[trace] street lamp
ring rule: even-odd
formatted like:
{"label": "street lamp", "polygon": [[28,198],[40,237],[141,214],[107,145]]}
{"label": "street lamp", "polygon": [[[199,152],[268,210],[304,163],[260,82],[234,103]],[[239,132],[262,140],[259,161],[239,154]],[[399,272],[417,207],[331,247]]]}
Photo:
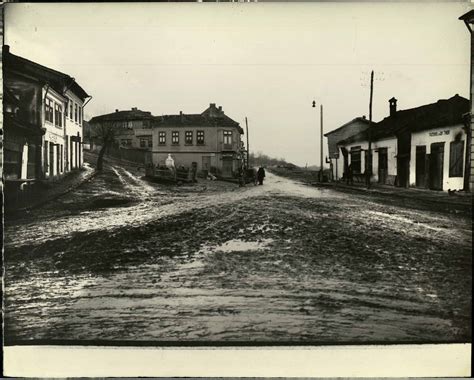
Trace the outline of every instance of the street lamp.
{"label": "street lamp", "polygon": [[[320,164],[319,177],[319,181],[322,182],[323,176],[323,106],[321,103],[320,108]],[[316,104],[315,100],[313,100],[312,105],[313,108],[316,108]]]}

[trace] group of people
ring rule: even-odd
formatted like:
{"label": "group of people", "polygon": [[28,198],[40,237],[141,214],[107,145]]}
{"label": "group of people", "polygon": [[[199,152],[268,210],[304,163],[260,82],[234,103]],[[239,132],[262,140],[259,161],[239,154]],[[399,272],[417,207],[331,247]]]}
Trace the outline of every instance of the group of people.
{"label": "group of people", "polygon": [[[263,166],[261,166],[257,169],[250,169],[250,172],[254,174],[249,176],[252,178],[253,176],[254,184],[257,185],[263,185],[263,182],[266,175],[265,170]],[[248,175],[249,175],[246,170],[243,167],[239,169],[239,185],[244,187],[247,182]]]}

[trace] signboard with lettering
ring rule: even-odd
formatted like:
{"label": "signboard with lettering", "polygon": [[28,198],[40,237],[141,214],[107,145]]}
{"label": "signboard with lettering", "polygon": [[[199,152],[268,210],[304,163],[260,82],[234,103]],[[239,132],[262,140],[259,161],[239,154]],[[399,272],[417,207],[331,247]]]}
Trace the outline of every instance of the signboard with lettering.
{"label": "signboard with lettering", "polygon": [[429,132],[429,136],[432,137],[437,136],[448,135],[450,134],[450,130],[443,130],[445,131],[441,131]]}

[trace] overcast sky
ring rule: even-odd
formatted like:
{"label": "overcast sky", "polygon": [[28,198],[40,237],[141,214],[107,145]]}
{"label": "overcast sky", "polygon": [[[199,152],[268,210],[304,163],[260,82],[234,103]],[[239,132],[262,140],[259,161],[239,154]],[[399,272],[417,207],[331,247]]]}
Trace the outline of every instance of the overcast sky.
{"label": "overcast sky", "polygon": [[[212,102],[222,106],[226,114],[245,127],[245,115],[249,121],[251,149],[301,165],[319,164],[319,103],[324,105],[324,132],[332,130],[357,116],[368,115],[370,69],[375,71],[373,119],[377,122],[388,115],[388,98],[397,97],[399,109],[411,108],[455,95],[469,97],[470,47],[468,30],[458,18],[470,9],[468,3],[446,3],[227,3],[55,4],[7,4],[5,42],[11,46],[11,52],[73,76],[93,98],[85,109],[86,119],[99,114],[137,107],[155,114],[200,113]],[[315,98],[318,108],[310,107]]]}

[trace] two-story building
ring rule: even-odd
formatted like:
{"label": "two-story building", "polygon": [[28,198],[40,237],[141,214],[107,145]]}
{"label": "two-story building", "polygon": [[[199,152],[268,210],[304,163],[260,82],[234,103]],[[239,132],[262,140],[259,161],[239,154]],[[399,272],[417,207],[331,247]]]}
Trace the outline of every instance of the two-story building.
{"label": "two-story building", "polygon": [[90,97],[80,85],[70,76],[10,53],[9,46],[4,46],[2,52],[3,67],[4,99],[3,107],[5,132],[4,151],[4,176],[6,183],[6,191],[16,192],[39,181],[56,179],[66,172],[82,166],[82,122],[83,108]]}
{"label": "two-story building", "polygon": [[90,147],[92,149],[100,143],[101,145],[100,136],[97,132],[101,126],[105,126],[113,128],[114,132],[114,138],[116,145],[125,148],[131,148],[147,150],[151,150],[152,146],[152,124],[153,116],[150,112],[140,110],[134,106],[131,110],[120,110],[107,114],[96,116],[89,120],[90,133],[88,133]]}
{"label": "two-story building", "polygon": [[232,177],[237,173],[242,164],[243,145],[241,138],[243,131],[238,122],[234,121],[224,113],[221,106],[217,107],[213,102],[207,109],[199,114],[188,114],[166,115],[155,117],[153,124],[153,137],[152,160],[155,165],[163,165],[169,153],[174,158],[176,166],[190,167],[195,162],[198,169],[211,172],[223,177]]}

